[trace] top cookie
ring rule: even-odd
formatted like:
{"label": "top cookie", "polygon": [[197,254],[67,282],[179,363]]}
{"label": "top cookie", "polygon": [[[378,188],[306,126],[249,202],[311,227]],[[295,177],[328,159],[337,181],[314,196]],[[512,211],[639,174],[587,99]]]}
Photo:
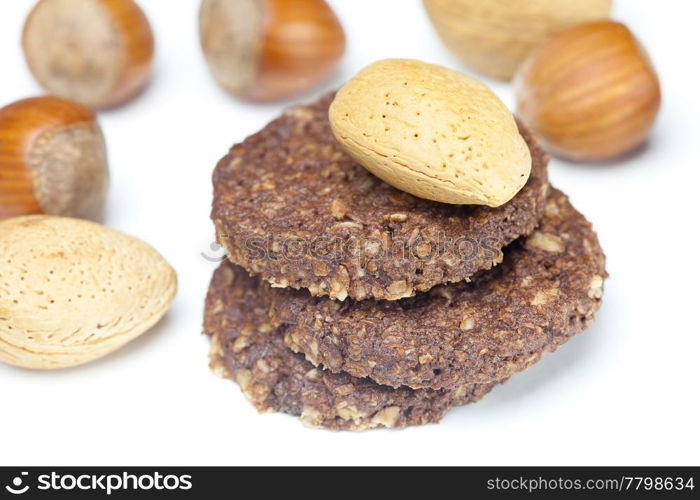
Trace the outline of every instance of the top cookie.
{"label": "top cookie", "polygon": [[368,172],[345,153],[332,135],[327,111],[334,94],[329,94],[313,104],[291,108],[261,131],[235,146],[219,163],[214,173],[214,198],[212,214],[219,238],[233,262],[279,287],[306,288],[314,295],[325,295],[338,299],[401,299],[440,284],[468,279],[477,272],[491,267],[502,259],[501,249],[520,236],[531,233],[543,212],[548,187],[546,167],[547,158],[528,131],[520,124],[520,131],[529,146],[532,158],[531,176],[523,189],[509,202],[499,207],[447,205],[417,198],[393,188]]}

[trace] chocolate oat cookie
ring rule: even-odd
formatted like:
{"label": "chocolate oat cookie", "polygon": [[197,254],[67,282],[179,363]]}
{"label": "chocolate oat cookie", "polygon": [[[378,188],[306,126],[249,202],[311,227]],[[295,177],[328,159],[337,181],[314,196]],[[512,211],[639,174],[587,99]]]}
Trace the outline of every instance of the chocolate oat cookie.
{"label": "chocolate oat cookie", "polygon": [[590,224],[571,205],[562,192],[552,189],[546,204],[545,213],[537,231],[506,248],[502,264],[475,277],[472,283],[465,282],[439,286],[424,294],[398,301],[337,301],[315,298],[303,291],[263,288],[272,303],[271,319],[288,325],[283,331],[286,344],[294,350],[305,354],[307,359],[333,372],[345,372],[358,377],[369,377],[380,384],[418,388],[448,388],[471,383],[486,383],[506,378],[536,362],[545,352],[553,350],[587,327],[599,307],[605,273],[603,253]]}
{"label": "chocolate oat cookie", "polygon": [[332,135],[327,114],[333,95],[328,95],[314,104],[292,108],[259,132],[234,147],[219,163],[214,174],[214,200],[212,214],[219,238],[232,261],[279,287],[306,288],[314,295],[342,299],[401,299],[440,284],[464,280],[500,261],[502,247],[533,230],[542,213],[547,190],[546,156],[526,129],[519,127],[530,149],[532,158],[531,176],[522,190],[509,202],[498,208],[443,204],[417,198],[395,189],[372,175],[344,152]]}
{"label": "chocolate oat cookie", "polygon": [[448,390],[414,390],[406,388],[395,389],[377,384],[368,379],[359,379],[346,374],[334,374],[315,367],[300,355],[292,352],[283,343],[284,325],[275,327],[270,321],[266,294],[260,292],[270,286],[256,278],[251,278],[243,269],[225,261],[214,274],[206,300],[205,321],[205,332],[212,336],[211,353],[211,368],[221,375],[235,380],[249,399],[259,411],[279,411],[301,416],[302,421],[309,425],[337,429],[358,430],[382,426],[395,427],[438,422],[450,407],[476,401],[493,388],[495,384],[467,384]]}

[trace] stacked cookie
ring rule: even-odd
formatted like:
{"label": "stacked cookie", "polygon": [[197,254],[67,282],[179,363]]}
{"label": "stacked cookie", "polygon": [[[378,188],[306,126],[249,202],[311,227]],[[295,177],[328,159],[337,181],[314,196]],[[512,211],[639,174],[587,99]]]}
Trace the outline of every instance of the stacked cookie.
{"label": "stacked cookie", "polygon": [[212,337],[211,366],[220,375],[234,379],[259,411],[282,411],[298,416],[309,425],[337,429],[363,429],[381,426],[398,427],[439,421],[451,407],[476,401],[496,386],[586,328],[600,304],[604,276],[604,257],[590,224],[571,206],[564,194],[548,185],[545,155],[522,125],[519,130],[530,149],[533,167],[527,183],[509,202],[497,208],[446,204],[420,199],[389,186],[351,159],[336,142],[327,119],[331,94],[311,105],[295,107],[231,150],[219,163],[214,174],[215,193],[212,215],[220,241],[230,257],[215,271],[206,301],[205,330]]}

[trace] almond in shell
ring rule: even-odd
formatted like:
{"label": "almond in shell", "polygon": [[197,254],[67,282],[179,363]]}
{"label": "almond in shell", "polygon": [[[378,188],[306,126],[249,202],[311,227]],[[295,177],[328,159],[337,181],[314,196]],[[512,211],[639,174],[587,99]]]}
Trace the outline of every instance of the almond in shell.
{"label": "almond in shell", "polygon": [[79,219],[42,215],[32,215],[0,221],[0,360],[15,366],[36,369],[54,369],[80,365],[102,357],[118,349],[154,326],[167,311],[176,293],[177,283],[175,271],[156,250],[142,241],[99,224]]}

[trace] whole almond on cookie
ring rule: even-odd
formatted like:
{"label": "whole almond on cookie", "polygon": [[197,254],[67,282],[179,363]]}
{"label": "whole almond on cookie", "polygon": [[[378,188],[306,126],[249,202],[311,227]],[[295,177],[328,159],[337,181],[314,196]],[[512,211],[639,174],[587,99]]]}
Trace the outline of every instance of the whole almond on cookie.
{"label": "whole almond on cookie", "polygon": [[101,225],[83,220],[53,216],[36,215],[7,219],[0,223],[0,361],[25,368],[52,369],[79,365],[99,358],[121,347],[155,325],[167,311],[176,292],[177,282],[174,270],[151,246],[137,239]]}
{"label": "whole almond on cookie", "polygon": [[388,59],[376,62],[363,69],[338,92],[329,110],[330,121],[334,135],[351,156],[371,172],[396,188],[422,198],[453,204],[475,204],[496,207],[508,202],[524,185],[530,175],[531,159],[528,147],[519,132],[513,116],[500,99],[484,84],[463,74],[444,67],[409,59]]}

